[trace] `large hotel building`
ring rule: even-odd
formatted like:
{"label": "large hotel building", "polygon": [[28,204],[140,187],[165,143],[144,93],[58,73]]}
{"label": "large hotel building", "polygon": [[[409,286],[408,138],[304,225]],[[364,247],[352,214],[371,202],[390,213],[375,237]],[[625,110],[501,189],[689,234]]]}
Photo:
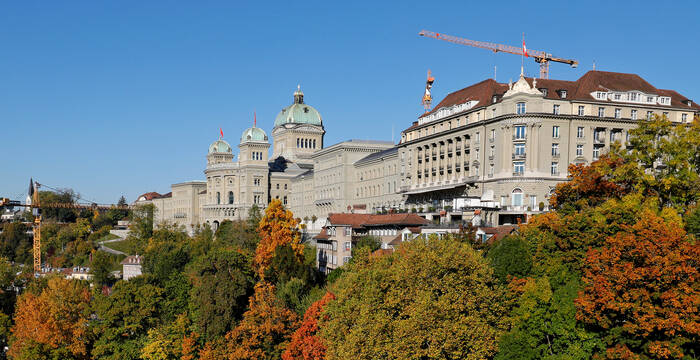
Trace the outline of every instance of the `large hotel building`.
{"label": "large hotel building", "polygon": [[400,143],[371,140],[350,140],[328,146],[323,145],[325,132],[319,111],[304,103],[304,93],[295,91],[293,104],[283,109],[274,121],[272,155],[267,155],[271,146],[265,131],[255,126],[244,131],[238,144],[239,152],[237,161],[230,145],[223,139],[218,139],[209,148],[204,180],[172,185],[172,192],[167,194],[148,193],[139,197],[135,203],[154,203],[157,208],[157,221],[181,224],[191,230],[198,224],[208,223],[214,227],[225,219],[244,219],[253,203],[263,208],[274,198],[280,199],[313,231],[319,232],[331,212],[375,213],[385,211],[414,212],[431,221],[444,223],[467,221],[492,226],[525,220],[528,215],[548,210],[548,199],[556,184],[567,180],[567,165],[571,163],[590,163],[607,151],[614,142],[626,143],[629,130],[652,115],[665,116],[675,123],[687,123],[700,113],[700,106],[677,91],[657,89],[638,75],[590,70],[576,81],[520,78],[514,83],[503,84],[489,79],[449,94],[432,110],[422,115],[402,132]]}

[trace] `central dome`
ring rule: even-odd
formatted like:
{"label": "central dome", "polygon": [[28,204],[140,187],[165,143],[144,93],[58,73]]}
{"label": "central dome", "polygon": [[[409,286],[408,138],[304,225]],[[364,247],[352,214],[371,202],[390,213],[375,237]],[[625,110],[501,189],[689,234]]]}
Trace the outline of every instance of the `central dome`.
{"label": "central dome", "polygon": [[277,116],[274,123],[275,127],[281,126],[285,124],[308,124],[322,126],[322,120],[318,111],[311,106],[304,103],[303,99],[304,93],[298,88],[294,93],[294,103],[291,105],[284,108]]}

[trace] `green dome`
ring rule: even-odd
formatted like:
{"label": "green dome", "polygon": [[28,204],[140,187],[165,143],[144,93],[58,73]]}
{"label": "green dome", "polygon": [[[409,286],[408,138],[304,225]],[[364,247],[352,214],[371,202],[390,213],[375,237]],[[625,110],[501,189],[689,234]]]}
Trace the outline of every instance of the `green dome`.
{"label": "green dome", "polygon": [[304,93],[298,88],[294,94],[294,104],[284,108],[277,116],[274,123],[275,127],[289,123],[294,124],[308,124],[322,126],[322,120],[318,111],[311,106],[304,103],[303,100]]}
{"label": "green dome", "polygon": [[232,153],[232,149],[229,144],[225,141],[221,139],[218,139],[211,144],[209,148],[209,153]]}
{"label": "green dome", "polygon": [[261,129],[254,126],[245,130],[242,134],[241,139],[241,143],[250,141],[257,142],[267,142],[268,138],[265,132]]}

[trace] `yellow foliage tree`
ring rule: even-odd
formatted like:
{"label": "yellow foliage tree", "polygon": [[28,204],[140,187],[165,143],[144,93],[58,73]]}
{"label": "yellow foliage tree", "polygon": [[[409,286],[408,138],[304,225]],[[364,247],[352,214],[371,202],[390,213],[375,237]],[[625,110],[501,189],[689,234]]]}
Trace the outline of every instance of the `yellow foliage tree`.
{"label": "yellow foliage tree", "polygon": [[254,264],[257,271],[260,277],[264,279],[264,273],[274,256],[276,247],[288,244],[292,246],[299,259],[303,259],[304,246],[300,242],[300,235],[297,229],[298,222],[294,217],[292,212],[286,209],[282,204],[279,199],[273,199],[267,208],[258,226],[258,231],[261,239],[256,249]]}
{"label": "yellow foliage tree", "polygon": [[300,322],[298,317],[295,313],[284,307],[282,303],[275,295],[275,287],[269,283],[261,282],[256,285],[254,294],[250,300],[249,310],[244,314],[243,318],[237,327],[226,335],[227,345],[227,356],[229,360],[255,360],[280,359],[282,353],[290,341]]}

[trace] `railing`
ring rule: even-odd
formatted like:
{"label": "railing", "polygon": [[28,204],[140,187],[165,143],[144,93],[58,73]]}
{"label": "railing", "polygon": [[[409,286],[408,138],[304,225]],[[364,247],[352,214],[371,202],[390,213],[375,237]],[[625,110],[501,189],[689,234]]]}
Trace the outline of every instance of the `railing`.
{"label": "railing", "polygon": [[512,137],[513,140],[516,141],[524,141],[526,140],[526,136],[520,135],[515,135],[515,133]]}
{"label": "railing", "polygon": [[526,158],[526,153],[524,152],[522,153],[516,153],[512,154],[512,159],[515,160],[521,160]]}
{"label": "railing", "polygon": [[513,175],[513,176],[518,177],[523,176],[524,174],[524,172],[515,172],[514,170]]}

